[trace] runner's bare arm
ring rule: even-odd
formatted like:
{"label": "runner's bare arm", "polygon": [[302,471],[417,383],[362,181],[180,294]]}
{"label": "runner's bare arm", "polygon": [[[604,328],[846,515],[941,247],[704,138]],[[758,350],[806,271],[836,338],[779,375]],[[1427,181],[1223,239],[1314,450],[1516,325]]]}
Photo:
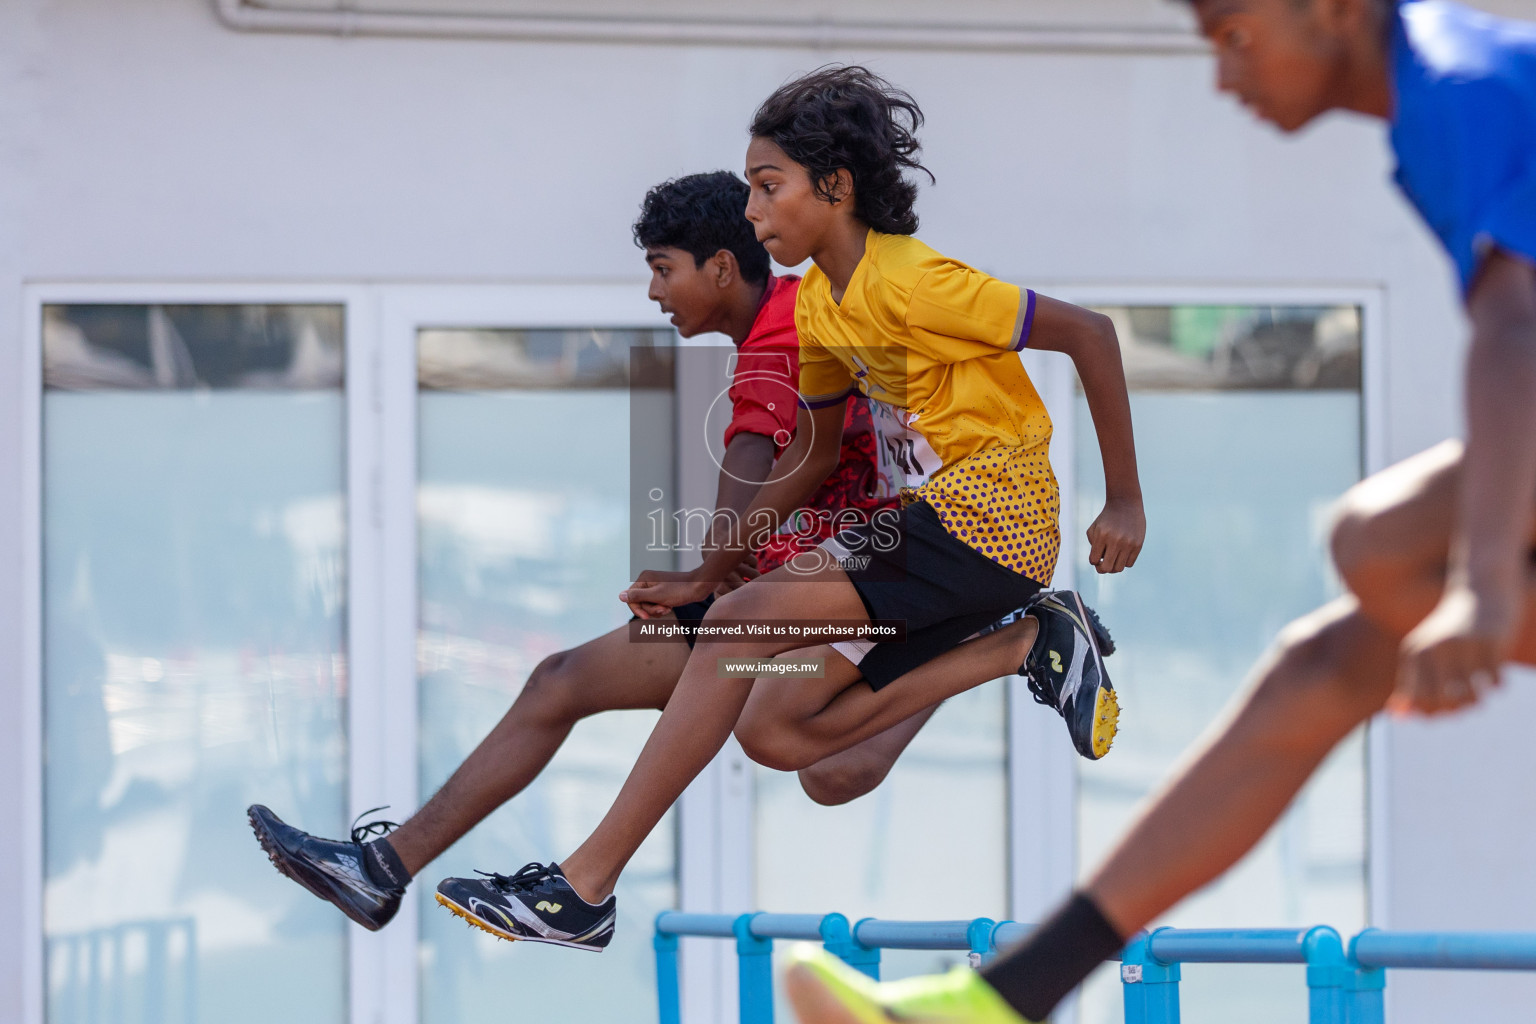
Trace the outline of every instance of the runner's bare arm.
{"label": "runner's bare arm", "polygon": [[757,547],[789,514],[803,504],[835,469],[839,461],[846,402],[839,402],[824,408],[799,411],[794,442],[781,454],[768,480],[759,490],[742,518],[747,528],[731,538],[713,538],[714,548],[698,568],[689,572],[645,572],[619,598],[639,614],[649,614],[648,605],[663,605],[669,608],[704,598],[741,560],[744,553]]}
{"label": "runner's bare arm", "polygon": [[1428,711],[1448,710],[1475,700],[1484,689],[1499,684],[1501,663],[1509,657],[1521,621],[1536,510],[1536,267],[1526,260],[1495,251],[1484,261],[1467,300],[1472,329],[1466,384],[1467,435],[1445,592],[1437,608],[1404,640],[1402,672],[1393,705]]}
{"label": "runner's bare arm", "polygon": [[[716,510],[729,512],[739,520],[744,514],[773,469],[776,447],[772,439],[765,435],[742,430],[731,438],[721,462],[721,470],[717,492]],[[747,552],[740,563],[717,587],[715,593],[722,594],[734,589],[758,575],[757,563],[751,552]]]}
{"label": "runner's bare arm", "polygon": [[1136,457],[1128,391],[1116,330],[1107,316],[1039,294],[1028,348],[1065,353],[1072,359],[1082,384],[1098,437],[1105,475],[1106,504],[1087,532],[1090,544],[1089,561],[1099,573],[1116,573],[1134,565],[1144,542],[1146,525]]}
{"label": "runner's bare arm", "polygon": [[716,507],[717,511],[728,511],[738,516],[744,514],[773,469],[775,448],[773,440],[762,434],[743,431],[733,436],[722,457],[717,492]]}
{"label": "runner's bare arm", "polygon": [[[742,430],[732,437],[720,462],[721,470],[718,481],[715,511],[729,513],[736,522],[743,522],[743,515],[773,469],[775,446],[769,436]],[[717,584],[715,591],[719,595],[737,588],[758,575],[755,558],[747,551],[740,563]],[[648,617],[660,617],[670,611],[670,607],[652,603],[635,613]]]}

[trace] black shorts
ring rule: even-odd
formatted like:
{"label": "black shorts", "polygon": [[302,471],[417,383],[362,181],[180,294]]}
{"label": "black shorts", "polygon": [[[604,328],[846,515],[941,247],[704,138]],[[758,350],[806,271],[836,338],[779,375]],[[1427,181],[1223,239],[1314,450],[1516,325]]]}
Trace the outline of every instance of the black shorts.
{"label": "black shorts", "polygon": [[[697,627],[715,601],[717,595],[711,594],[702,600],[678,606],[672,609],[672,613],[680,624],[688,626]],[[694,648],[696,637],[692,631],[685,634],[686,642],[690,648]]]}
{"label": "black shorts", "polygon": [[[857,591],[871,619],[905,620],[908,632],[905,642],[833,644],[834,648],[859,667],[865,679],[877,690],[1021,610],[1045,585],[995,563],[948,533],[929,504],[919,501],[891,514],[896,518],[876,527],[866,524],[846,530],[821,546],[840,562]],[[672,610],[679,623],[697,626],[716,599],[712,594],[701,601],[678,606]],[[895,545],[875,542],[875,534],[900,537]],[[692,648],[696,640],[691,633],[685,637]],[[855,554],[868,556],[868,561],[856,560]]]}
{"label": "black shorts", "polygon": [[[702,620],[716,599],[716,595],[710,594],[703,600],[678,606],[672,609],[672,613],[679,623],[683,625],[697,627]],[[692,631],[684,634],[687,645],[692,649],[695,645],[696,638]],[[633,623],[640,620],[640,616],[632,614],[629,621]]]}
{"label": "black shorts", "polygon": [[[821,546],[838,561],[857,590],[871,619],[905,620],[908,632],[906,642],[877,644],[855,662],[875,690],[949,650],[1026,605],[1045,585],[997,564],[950,535],[928,503],[916,502],[900,510],[894,523],[888,521],[883,528],[863,525],[845,531]],[[875,541],[895,534],[900,540],[894,545]],[[846,657],[854,645],[836,645]]]}

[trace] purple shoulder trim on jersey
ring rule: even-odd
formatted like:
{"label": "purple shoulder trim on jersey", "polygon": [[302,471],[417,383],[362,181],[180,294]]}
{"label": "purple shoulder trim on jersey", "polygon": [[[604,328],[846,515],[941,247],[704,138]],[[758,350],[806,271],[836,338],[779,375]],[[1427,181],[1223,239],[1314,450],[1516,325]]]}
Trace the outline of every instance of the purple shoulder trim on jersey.
{"label": "purple shoulder trim on jersey", "polygon": [[799,396],[799,407],[809,410],[826,408],[844,402],[856,389],[851,386],[842,393],[830,396]]}
{"label": "purple shoulder trim on jersey", "polygon": [[1013,347],[1013,351],[1021,351],[1027,346],[1030,336],[1035,313],[1037,296],[1033,289],[1025,289],[1024,301],[1021,302],[1019,321],[1016,337],[1016,342]]}

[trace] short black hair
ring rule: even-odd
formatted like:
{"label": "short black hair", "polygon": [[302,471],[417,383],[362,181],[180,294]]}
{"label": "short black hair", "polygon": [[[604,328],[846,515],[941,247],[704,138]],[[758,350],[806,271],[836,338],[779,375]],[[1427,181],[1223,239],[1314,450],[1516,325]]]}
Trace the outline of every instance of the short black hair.
{"label": "short black hair", "polygon": [[862,66],[827,65],[779,88],[759,107],[751,122],[750,135],[773,141],[794,161],[807,169],[819,197],[833,201],[836,172],[847,169],[853,180],[856,216],[874,230],[907,236],[916,232],[919,221],[915,209],[917,187],[904,173],[912,169],[934,176],[917,160],[921,147],[916,135],[925,118],[913,97]]}
{"label": "short black hair", "polygon": [[735,174],[724,170],[694,174],[670,180],[650,189],[643,200],[640,215],[632,227],[635,243],[643,249],[676,248],[690,253],[699,267],[721,250],[730,251],[737,260],[743,279],[752,284],[766,282],[770,272],[769,256],[745,215],[750,187]]}

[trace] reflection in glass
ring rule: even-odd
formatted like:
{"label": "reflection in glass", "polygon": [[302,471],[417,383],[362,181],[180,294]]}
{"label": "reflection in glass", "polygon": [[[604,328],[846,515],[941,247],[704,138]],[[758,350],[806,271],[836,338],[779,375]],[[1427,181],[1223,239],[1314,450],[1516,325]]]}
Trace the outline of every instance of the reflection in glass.
{"label": "reflection in glass", "polygon": [[1356,307],[1236,307],[1180,306],[1176,307],[1105,307],[1100,310],[1116,322],[1128,382],[1135,390],[1231,390],[1248,389],[1359,390],[1361,369],[1360,313]]}
{"label": "reflection in glass", "polygon": [[[434,791],[508,709],[538,661],[624,625],[629,613],[616,599],[628,579],[631,405],[644,393],[654,458],[672,459],[674,414],[669,390],[630,390],[630,365],[669,367],[671,332],[603,331],[427,330],[418,335],[420,606],[419,660],[420,784],[424,796]],[[532,943],[507,944],[470,930],[434,904],[431,885],[421,887],[421,1017],[428,1024],[500,1024],[515,1002],[518,1020],[642,1020],[655,1004],[650,922],[677,900],[674,820],[669,815],[640,850],[618,886],[619,916],[614,943],[599,957]],[[541,778],[457,844],[430,869],[434,878],[492,869],[510,874],[527,861],[563,857],[584,840],[611,804],[658,716],[653,712],[612,712],[581,722]]]}
{"label": "reflection in glass", "polygon": [[[339,1024],[346,1012],[345,919],[273,871],[251,837],[242,811],[258,799],[325,835],[346,827],[344,413],[338,362],[329,387],[298,390],[278,386],[294,359],[217,361],[220,345],[239,350],[252,323],[303,323],[287,336],[291,354],[307,345],[340,355],[342,309],[331,307],[291,319],[277,307],[70,307],[45,310],[44,487],[45,910],[47,1018],[51,1024],[110,1022],[241,1024],[294,1018]],[[169,364],[132,341],[167,337],[173,325],[182,344]]]}
{"label": "reflection in glass", "polygon": [[200,388],[226,389],[311,390],[339,389],[343,384],[343,307],[331,305],[143,305],[79,304],[47,306],[44,313],[43,356],[46,386],[66,390],[166,390]]}
{"label": "reflection in glass", "polygon": [[[1239,689],[1280,628],[1339,592],[1326,557],[1325,540],[1330,506],[1361,474],[1359,315],[1355,309],[1248,309],[1185,307],[1108,310],[1120,326],[1133,388],[1132,404],[1148,522],[1148,543],[1134,569],[1110,578],[1079,571],[1080,588],[1118,639],[1118,652],[1108,663],[1124,706],[1121,732],[1111,756],[1080,765],[1079,844],[1081,867],[1093,866],[1124,831],[1134,810]],[[1162,923],[1190,927],[1277,926],[1327,923],[1348,934],[1366,925],[1364,742],[1358,734],[1337,750],[1270,835],[1227,876],[1177,907]],[[1186,966],[1182,1018],[1190,1024],[1288,1021],[1305,1015],[1305,989],[1292,970],[1263,967],[1205,969]],[[1101,462],[1086,403],[1080,396],[1076,412],[1079,536],[1104,503]],[[1085,991],[1083,1024],[1107,1024],[1120,1019],[1119,979],[1103,971]]]}
{"label": "reflection in glass", "polygon": [[554,388],[671,388],[673,356],[670,332],[650,330],[529,330],[499,329],[426,329],[418,332],[418,381],[422,390],[475,390]]}
{"label": "reflection in glass", "polygon": [[[1002,684],[994,681],[966,692],[941,705],[875,791],[849,804],[832,808],[815,805],[803,792],[796,774],[756,768],[756,904],[780,913],[842,913],[854,922],[864,917],[934,920],[1005,916],[1008,905],[1007,862],[1006,693]],[[882,977],[893,978],[942,969],[964,960],[963,953],[890,951],[883,955]],[[926,884],[922,880],[941,879],[942,885]]]}

